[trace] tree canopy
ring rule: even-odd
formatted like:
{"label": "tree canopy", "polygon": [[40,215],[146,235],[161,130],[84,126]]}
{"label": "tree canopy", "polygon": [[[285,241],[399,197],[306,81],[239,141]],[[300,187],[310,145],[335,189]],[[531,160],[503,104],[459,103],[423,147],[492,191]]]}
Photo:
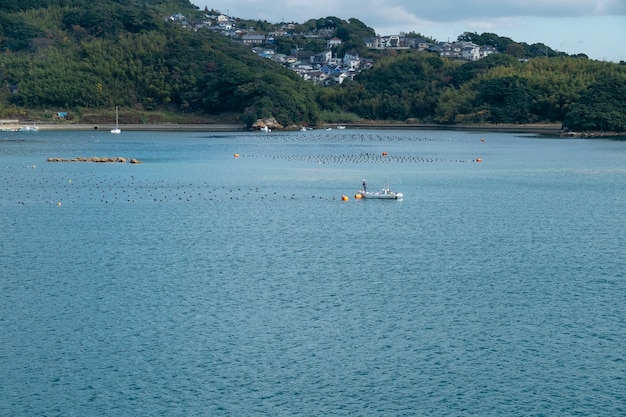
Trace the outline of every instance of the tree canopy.
{"label": "tree canopy", "polygon": [[572,109],[567,114],[564,121],[566,126],[570,129],[580,131],[594,130],[607,131],[626,132],[626,81],[626,75],[610,75],[601,78],[590,86],[588,90],[584,92],[578,101],[572,105]]}
{"label": "tree canopy", "polygon": [[324,99],[321,103],[326,108],[338,108],[353,112],[366,119],[397,120],[417,119],[423,122],[448,124],[465,123],[565,123],[573,129],[626,131],[621,123],[624,110],[623,92],[626,87],[626,66],[571,57],[539,58],[523,61],[506,54],[492,55],[478,61],[468,62],[453,61],[430,54],[402,54],[381,59],[373,68],[323,95]]}
{"label": "tree canopy", "polygon": [[[0,112],[8,113],[11,107],[71,109],[77,111],[84,108],[104,108],[116,105],[145,110],[170,109],[181,112],[215,114],[230,112],[241,114],[244,122],[250,123],[253,117],[273,116],[283,124],[317,122],[319,109],[314,99],[314,87],[289,70],[250,53],[248,49],[212,31],[190,31],[167,21],[155,8],[148,7],[145,2],[133,1],[123,4],[107,0],[81,8],[81,0],[51,1],[47,5],[53,9],[30,9],[11,16],[0,14],[1,41],[5,51],[0,57],[0,76],[10,93],[1,94]],[[186,2],[174,2],[176,7],[186,3],[188,13],[196,10]],[[53,8],[54,3],[63,3],[64,8]]]}
{"label": "tree canopy", "polygon": [[[382,53],[368,50],[363,38],[375,36],[374,31],[358,19],[345,20],[332,16],[309,20],[296,27],[303,32],[275,38],[276,52],[288,53],[306,48],[312,53],[322,52],[326,41],[308,37],[311,32],[341,38],[342,44],[332,49],[336,57],[348,53],[376,59],[373,67],[341,83],[322,88],[305,81],[288,68],[254,54],[246,47],[212,30],[189,30],[167,18],[181,12],[193,20],[202,17],[202,13],[187,0],[104,0],[96,2],[81,0],[6,0],[0,13],[0,116],[23,113],[29,109],[62,109],[80,113],[88,109],[112,108],[117,105],[140,111],[166,110],[183,114],[236,114],[241,122],[251,125],[257,118],[273,116],[282,124],[316,124],[322,114],[332,112],[362,119],[450,124],[463,123],[562,123],[575,130],[625,130],[626,65],[589,60],[584,56],[567,56],[540,44],[529,45],[490,33],[465,33],[458,39],[496,48],[499,52],[477,61],[467,62],[443,58],[432,52],[396,51]],[[241,21],[244,26],[267,31],[272,25],[264,21]]]}

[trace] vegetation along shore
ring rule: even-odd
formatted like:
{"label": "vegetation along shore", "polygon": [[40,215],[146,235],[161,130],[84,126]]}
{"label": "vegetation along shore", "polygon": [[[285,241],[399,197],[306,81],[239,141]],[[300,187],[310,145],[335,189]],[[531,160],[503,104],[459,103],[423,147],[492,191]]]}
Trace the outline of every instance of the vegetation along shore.
{"label": "vegetation along shore", "polygon": [[440,42],[417,32],[384,37],[357,19],[344,20],[331,16],[300,22],[269,22],[228,16],[216,10],[200,10],[186,0],[166,0],[157,2],[105,0],[95,3],[82,0],[52,1],[11,2],[0,11],[0,120],[36,125],[41,129],[107,129],[116,121],[115,108],[119,107],[119,122],[125,130],[198,130],[291,129],[345,125],[349,127],[503,129],[526,131],[547,131],[567,136],[604,135],[626,131],[626,63],[595,61],[582,54],[567,55],[542,44],[529,44],[489,33],[464,33],[454,42]]}

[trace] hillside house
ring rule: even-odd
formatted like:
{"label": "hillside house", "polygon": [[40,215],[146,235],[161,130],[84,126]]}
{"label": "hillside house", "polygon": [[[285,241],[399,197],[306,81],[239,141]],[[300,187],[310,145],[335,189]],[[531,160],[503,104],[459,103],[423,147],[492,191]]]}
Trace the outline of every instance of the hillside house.
{"label": "hillside house", "polygon": [[430,45],[428,42],[422,39],[419,43],[415,44],[415,38],[408,38],[398,35],[390,35],[386,36],[379,36],[372,38],[366,38],[362,40],[369,49],[398,49],[423,48],[419,50],[427,50]]}
{"label": "hillside house", "polygon": [[262,44],[266,42],[266,38],[265,35],[257,34],[243,34],[245,35],[241,35],[241,42],[246,45],[253,45]]}
{"label": "hillside house", "polygon": [[364,42],[366,47],[370,49],[380,49],[381,47],[380,41],[380,37],[370,37],[362,39]]}
{"label": "hillside house", "polygon": [[487,57],[487,56],[495,53],[499,53],[499,52],[495,47],[489,46],[484,46],[480,47],[479,55],[479,59],[481,59]]}
{"label": "hillside house", "polygon": [[384,48],[389,48],[393,49],[401,47],[400,46],[400,37],[397,35],[389,35],[391,36],[386,36],[382,38],[382,43]]}
{"label": "hillside house", "polygon": [[310,59],[310,63],[313,64],[325,64],[329,62],[332,58],[332,53],[329,49],[320,53],[311,56]]}
{"label": "hillside house", "polygon": [[417,49],[419,51],[425,51],[429,49],[432,45],[429,41],[423,38],[404,38],[404,41],[406,45],[413,49]]}
{"label": "hillside house", "polygon": [[334,37],[327,41],[327,48],[330,49],[333,47],[341,45],[342,42],[341,39]]}
{"label": "hillside house", "polygon": [[478,45],[472,44],[464,44],[461,49],[461,57],[466,60],[473,61],[480,59],[480,49]]}
{"label": "hillside house", "polygon": [[329,76],[326,74],[318,70],[314,70],[312,71],[304,71],[300,74],[304,80],[311,82],[317,85],[324,85]]}
{"label": "hillside house", "polygon": [[346,53],[343,58],[342,63],[344,68],[352,69],[356,69],[360,67],[361,61],[357,53],[354,55]]}
{"label": "hillside house", "polygon": [[471,42],[441,42],[430,49],[437,52],[442,57],[453,59],[461,59],[471,61],[475,61],[483,58],[493,53],[499,53],[494,47],[481,47]]}

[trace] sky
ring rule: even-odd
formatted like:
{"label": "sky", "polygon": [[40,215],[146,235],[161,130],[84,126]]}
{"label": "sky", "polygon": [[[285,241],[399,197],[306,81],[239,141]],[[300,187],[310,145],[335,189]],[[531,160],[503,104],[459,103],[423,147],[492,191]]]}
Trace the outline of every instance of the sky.
{"label": "sky", "polygon": [[345,20],[356,18],[382,36],[414,32],[443,41],[455,41],[463,32],[491,33],[529,44],[542,43],[555,50],[571,54],[585,53],[591,59],[617,62],[626,61],[626,0],[474,0],[470,2],[466,0],[280,0],[269,1],[252,0],[190,0],[203,11],[205,6],[233,17],[254,20],[265,20],[271,23],[288,22],[302,23],[310,19],[316,19],[332,16]]}

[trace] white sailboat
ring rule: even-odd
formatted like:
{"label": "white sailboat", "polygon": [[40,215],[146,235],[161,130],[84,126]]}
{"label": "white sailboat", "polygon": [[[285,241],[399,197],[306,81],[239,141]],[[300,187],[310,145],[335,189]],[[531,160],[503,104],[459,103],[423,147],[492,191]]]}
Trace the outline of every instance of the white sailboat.
{"label": "white sailboat", "polygon": [[111,130],[111,133],[114,134],[119,134],[121,133],[121,129],[119,127],[119,119],[118,110],[118,106],[116,106],[116,123],[115,128]]}

